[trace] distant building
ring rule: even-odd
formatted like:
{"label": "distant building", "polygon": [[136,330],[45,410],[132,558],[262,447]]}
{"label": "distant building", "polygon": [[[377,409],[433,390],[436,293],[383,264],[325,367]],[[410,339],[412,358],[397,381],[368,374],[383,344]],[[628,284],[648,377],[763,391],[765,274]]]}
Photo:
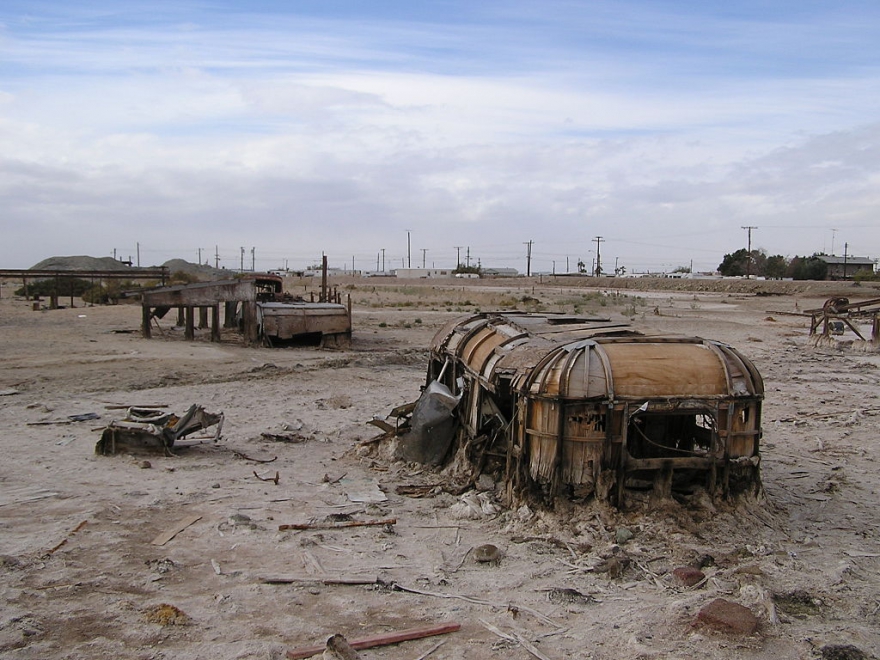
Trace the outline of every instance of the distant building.
{"label": "distant building", "polygon": [[518,277],[519,273],[517,269],[513,268],[482,268],[481,271],[482,276],[487,277]]}
{"label": "distant building", "polygon": [[828,269],[826,279],[831,280],[851,279],[858,273],[873,273],[876,265],[876,261],[867,257],[858,257],[852,256],[842,257],[838,256],[818,255],[818,257],[828,265]]}
{"label": "distant building", "polygon": [[450,278],[454,277],[453,269],[405,268],[398,268],[393,272],[397,278],[417,279],[434,278]]}

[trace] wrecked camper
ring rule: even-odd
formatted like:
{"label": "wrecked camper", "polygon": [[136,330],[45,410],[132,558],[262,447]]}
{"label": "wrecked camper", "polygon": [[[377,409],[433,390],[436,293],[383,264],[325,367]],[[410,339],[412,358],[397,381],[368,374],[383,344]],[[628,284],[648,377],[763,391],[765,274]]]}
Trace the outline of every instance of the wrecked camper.
{"label": "wrecked camper", "polygon": [[661,496],[702,487],[715,496],[760,489],[759,451],[763,381],[753,364],[735,349],[720,342],[691,337],[642,335],[624,325],[560,315],[509,312],[476,314],[450,322],[432,339],[427,384],[437,381],[454,397],[462,397],[453,414],[458,423],[446,461],[462,461],[476,474],[487,470],[505,474],[508,499],[514,500],[529,492],[539,492],[547,499],[560,495],[597,498],[623,504],[626,489],[652,489]]}

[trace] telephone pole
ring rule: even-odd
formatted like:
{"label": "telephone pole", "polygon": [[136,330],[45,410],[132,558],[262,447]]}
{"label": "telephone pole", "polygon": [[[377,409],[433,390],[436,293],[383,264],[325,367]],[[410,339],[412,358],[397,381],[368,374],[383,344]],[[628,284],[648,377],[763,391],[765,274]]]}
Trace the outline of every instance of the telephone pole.
{"label": "telephone pole", "polygon": [[423,253],[423,261],[422,268],[425,269],[426,267],[426,252],[429,250],[425,248],[420,249]]}
{"label": "telephone pole", "polygon": [[382,272],[384,275],[385,269],[385,248],[381,248],[382,262]]}
{"label": "telephone pole", "polygon": [[601,276],[600,244],[605,241],[602,236],[598,236],[594,239],[597,244],[597,249],[595,263],[595,276],[597,277]]}
{"label": "telephone pole", "polygon": [[252,261],[252,266],[251,271],[255,273],[255,247],[252,247],[251,251]]}
{"label": "telephone pole", "polygon": [[523,243],[527,246],[527,272],[526,276],[530,278],[531,268],[531,255],[532,251],[533,239]]}
{"label": "telephone pole", "polygon": [[411,230],[407,230],[407,268],[411,268]]}
{"label": "telephone pole", "polygon": [[757,229],[757,226],[743,226],[740,228],[747,230],[747,251],[746,276],[749,280],[751,273],[751,262],[752,258],[751,251],[751,240],[752,230]]}
{"label": "telephone pole", "polygon": [[461,264],[460,255],[460,251],[462,248],[462,246],[454,246],[454,247],[457,251],[456,270]]}

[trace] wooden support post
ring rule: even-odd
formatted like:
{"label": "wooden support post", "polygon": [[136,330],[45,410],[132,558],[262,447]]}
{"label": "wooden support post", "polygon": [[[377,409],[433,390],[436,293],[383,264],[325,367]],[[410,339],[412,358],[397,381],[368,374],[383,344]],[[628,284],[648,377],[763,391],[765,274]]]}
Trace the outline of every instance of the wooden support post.
{"label": "wooden support post", "polygon": [[208,308],[200,305],[199,310],[199,320],[198,329],[204,329],[208,327]]}
{"label": "wooden support post", "polygon": [[149,305],[142,305],[142,334],[143,338],[147,339],[151,339],[151,310]]}
{"label": "wooden support post", "polygon": [[178,317],[176,325],[179,327],[185,326],[185,320],[184,307],[180,305],[177,309],[178,313]]}
{"label": "wooden support post", "polygon": [[218,303],[211,307],[212,314],[211,327],[211,342],[221,342],[220,315],[220,304]]}
{"label": "wooden support post", "polygon": [[190,340],[194,340],[194,308],[191,306],[187,306],[185,309],[185,339]]}
{"label": "wooden support post", "polygon": [[257,303],[245,300],[242,304],[243,327],[244,339],[245,344],[253,345],[258,343],[259,339],[259,329],[257,321]]}
{"label": "wooden support post", "polygon": [[236,323],[235,319],[238,302],[236,301],[226,301],[224,304],[224,327],[232,329],[236,327]]}

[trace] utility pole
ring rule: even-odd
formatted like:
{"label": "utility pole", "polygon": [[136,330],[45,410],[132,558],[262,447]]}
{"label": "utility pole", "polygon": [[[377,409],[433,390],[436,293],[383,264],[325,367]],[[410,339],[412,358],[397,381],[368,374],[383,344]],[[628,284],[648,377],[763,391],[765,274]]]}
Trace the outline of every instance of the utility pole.
{"label": "utility pole", "polygon": [[454,246],[454,250],[455,248],[457,250],[456,269],[458,269],[461,264],[460,255],[460,251],[462,248],[462,246]]}
{"label": "utility pole", "polygon": [[552,260],[552,273],[555,277],[556,273],[556,260]]}
{"label": "utility pole", "polygon": [[749,280],[751,273],[751,262],[752,258],[751,251],[751,240],[752,230],[757,229],[757,226],[743,226],[740,228],[747,230],[747,264],[746,262],[747,269],[746,276]]}
{"label": "utility pole", "polygon": [[411,230],[407,230],[407,268],[411,268]]}
{"label": "utility pole", "polygon": [[598,236],[593,240],[596,240],[597,246],[596,258],[595,263],[595,276],[600,278],[601,274],[600,246],[600,244],[605,241],[602,236]]}
{"label": "utility pole", "polygon": [[382,262],[382,267],[381,271],[384,275],[385,269],[385,248],[381,248]]}
{"label": "utility pole", "polygon": [[843,280],[846,280],[847,276],[847,271],[848,249],[848,243],[845,242],[844,258],[843,269]]}
{"label": "utility pole", "polygon": [[469,269],[470,265],[470,249],[468,245],[466,252],[466,265]]}
{"label": "utility pole", "polygon": [[527,272],[526,276],[530,278],[531,268],[531,257],[533,241],[529,239],[529,241],[523,243],[527,246]]}
{"label": "utility pole", "polygon": [[255,247],[252,247],[251,251],[252,261],[252,267],[251,271],[255,273]]}
{"label": "utility pole", "polygon": [[201,258],[202,248],[198,248],[198,259],[197,264],[200,265],[201,265]]}
{"label": "utility pole", "polygon": [[242,245],[242,247],[240,247],[240,272],[244,273],[244,261],[245,249]]}
{"label": "utility pole", "polygon": [[215,268],[219,269],[219,259],[220,261],[219,254],[219,246],[215,245]]}
{"label": "utility pole", "polygon": [[834,256],[835,250],[835,242],[836,234],[838,230],[835,228],[831,229],[832,233],[831,254],[831,256]]}
{"label": "utility pole", "polygon": [[140,248],[139,241],[136,245],[137,253],[137,266],[140,267]]}
{"label": "utility pole", "polygon": [[426,253],[428,250],[429,249],[422,248],[421,250],[423,253],[423,263],[422,268],[425,269],[426,267]]}
{"label": "utility pole", "polygon": [[379,266],[380,254],[381,253],[377,252],[377,257],[376,272],[379,272]]}

